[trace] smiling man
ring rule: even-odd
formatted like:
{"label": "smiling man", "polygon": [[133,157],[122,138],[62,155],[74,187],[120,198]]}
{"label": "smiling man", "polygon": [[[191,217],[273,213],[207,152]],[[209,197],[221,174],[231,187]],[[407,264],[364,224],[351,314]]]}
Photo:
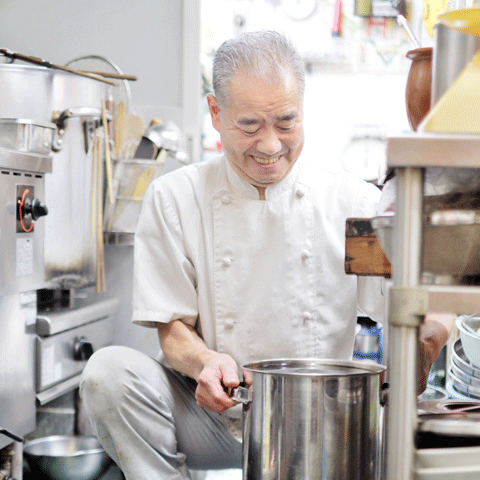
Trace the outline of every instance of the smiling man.
{"label": "smiling man", "polygon": [[135,238],[134,294],[133,322],[157,330],[163,357],[158,361],[127,347],[108,347],[93,354],[85,369],[80,391],[101,443],[122,470],[127,480],[189,479],[189,469],[241,468],[241,411],[228,393],[242,381],[242,364],[269,358],[295,358],[352,359],[358,305],[375,320],[383,318],[383,299],[378,278],[347,276],[344,271],[345,223],[347,217],[370,217],[375,214],[380,193],[376,187],[346,173],[315,172],[300,160],[304,139],[303,125],[304,61],[287,38],[275,31],[245,33],[221,45],[215,56],[213,78],[214,93],[207,97],[213,125],[220,133],[224,154],[214,160],[192,164],[156,179],[147,190]]}
{"label": "smiling man", "polygon": [[[235,173],[258,189],[261,201],[265,199],[265,188],[282,180],[290,171],[302,150],[304,141],[303,130],[303,88],[299,87],[301,82],[290,68],[273,64],[279,71],[277,76],[272,72],[268,79],[262,78],[260,72],[254,82],[254,88],[252,88],[252,73],[238,72],[230,79],[228,87],[229,94],[225,104],[220,104],[216,97],[210,93],[207,98],[214,128],[219,131],[225,156]],[[221,88],[218,84],[216,89]]]}

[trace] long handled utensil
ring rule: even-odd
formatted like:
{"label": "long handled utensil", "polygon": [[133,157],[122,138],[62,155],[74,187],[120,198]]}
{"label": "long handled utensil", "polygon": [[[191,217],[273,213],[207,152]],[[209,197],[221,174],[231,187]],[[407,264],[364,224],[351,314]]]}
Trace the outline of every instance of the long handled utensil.
{"label": "long handled utensil", "polygon": [[105,152],[106,173],[107,179],[107,184],[110,203],[113,203],[113,193],[112,170],[112,166],[109,141],[108,126],[106,116],[106,103],[104,99],[102,99],[102,121],[104,134]]}
{"label": "long handled utensil", "polygon": [[71,73],[89,78],[103,82],[113,86],[119,86],[118,82],[106,79],[102,76],[81,71],[72,69],[67,67],[57,65],[45,60],[35,57],[28,56],[23,54],[11,51],[7,49],[0,49],[0,53],[9,58],[22,60],[23,61],[45,67],[65,71]]}

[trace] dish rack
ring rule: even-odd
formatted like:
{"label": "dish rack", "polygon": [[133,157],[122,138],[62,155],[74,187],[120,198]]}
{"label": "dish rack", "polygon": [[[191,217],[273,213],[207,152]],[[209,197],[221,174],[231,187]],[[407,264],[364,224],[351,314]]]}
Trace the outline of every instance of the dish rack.
{"label": "dish rack", "polygon": [[107,197],[105,201],[104,226],[104,230],[108,234],[119,234],[117,236],[134,234],[141,210],[143,198],[147,188],[153,180],[162,174],[164,166],[162,163],[155,160],[133,159],[115,159],[113,162],[113,178],[112,182],[113,198],[112,204]]}

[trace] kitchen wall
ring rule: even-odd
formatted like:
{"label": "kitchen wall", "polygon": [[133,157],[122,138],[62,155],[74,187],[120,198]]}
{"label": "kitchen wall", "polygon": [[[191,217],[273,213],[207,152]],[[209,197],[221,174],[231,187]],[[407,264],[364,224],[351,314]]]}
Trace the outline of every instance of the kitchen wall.
{"label": "kitchen wall", "polygon": [[[199,18],[200,0],[138,0],[134,2],[127,0],[83,0],[79,2],[70,2],[62,0],[1,0],[0,5],[0,44],[3,48],[44,59],[61,66],[82,56],[99,55],[118,65],[123,72],[137,76],[139,81],[129,82],[132,98],[132,110],[143,118],[146,125],[154,117],[171,120],[178,124],[188,137],[186,142],[193,156],[198,156],[200,144],[198,98],[201,86],[198,79],[199,63]],[[115,94],[123,100],[127,95],[123,86],[115,88]],[[71,64],[89,67],[88,62],[83,64]],[[106,66],[97,62],[98,68]],[[96,64],[91,60],[90,68]]]}

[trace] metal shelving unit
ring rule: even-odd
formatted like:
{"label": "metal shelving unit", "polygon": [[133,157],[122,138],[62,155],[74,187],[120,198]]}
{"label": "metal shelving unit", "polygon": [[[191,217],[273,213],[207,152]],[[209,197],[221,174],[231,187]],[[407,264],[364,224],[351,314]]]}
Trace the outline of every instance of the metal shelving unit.
{"label": "metal shelving unit", "polygon": [[423,206],[425,169],[430,167],[451,168],[480,168],[480,136],[469,135],[413,134],[388,138],[387,151],[387,164],[396,171],[397,193],[394,235],[395,252],[393,258],[393,285],[389,295],[389,341],[388,364],[390,384],[387,432],[386,478],[390,480],[415,480],[415,436],[418,427],[417,402],[419,328],[427,312],[445,312],[472,314],[480,311],[480,286],[447,286],[425,285],[421,283],[423,224]]}

